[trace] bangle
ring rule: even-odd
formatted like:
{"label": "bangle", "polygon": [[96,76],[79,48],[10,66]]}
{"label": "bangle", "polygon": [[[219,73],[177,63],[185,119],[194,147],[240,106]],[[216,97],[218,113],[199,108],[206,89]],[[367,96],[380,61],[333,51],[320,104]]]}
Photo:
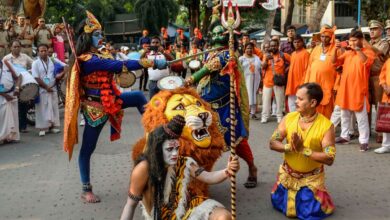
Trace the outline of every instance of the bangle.
{"label": "bangle", "polygon": [[307,157],[310,157],[312,155],[313,151],[309,148],[304,148],[302,152],[303,155]]}
{"label": "bangle", "polygon": [[226,175],[226,176],[230,178],[232,176],[228,171],[228,169],[225,169],[224,171]]}
{"label": "bangle", "polygon": [[284,147],[284,151],[287,152],[291,152],[292,150],[292,146],[289,144],[285,144]]}

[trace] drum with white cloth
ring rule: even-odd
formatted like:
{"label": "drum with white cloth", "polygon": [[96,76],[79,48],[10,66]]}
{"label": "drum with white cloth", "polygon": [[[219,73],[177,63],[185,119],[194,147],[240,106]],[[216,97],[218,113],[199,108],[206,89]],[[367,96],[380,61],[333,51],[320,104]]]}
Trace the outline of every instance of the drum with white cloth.
{"label": "drum with white cloth", "polygon": [[22,81],[20,91],[19,100],[23,102],[27,102],[36,99],[34,98],[38,95],[39,89],[39,88],[38,84],[32,75],[27,71],[20,72],[21,76],[22,74]]}
{"label": "drum with white cloth", "polygon": [[160,90],[173,90],[184,86],[185,82],[183,78],[179,76],[168,76],[164,77],[157,82],[157,85]]}
{"label": "drum with white cloth", "polygon": [[192,60],[191,62],[190,60],[189,67],[192,71],[198,71],[201,67],[201,62],[198,60]]}

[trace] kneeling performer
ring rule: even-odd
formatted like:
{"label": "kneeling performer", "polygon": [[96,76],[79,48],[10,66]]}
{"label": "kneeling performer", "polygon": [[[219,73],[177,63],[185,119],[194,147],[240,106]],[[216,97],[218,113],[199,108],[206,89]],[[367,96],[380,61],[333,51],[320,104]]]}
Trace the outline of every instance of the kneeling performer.
{"label": "kneeling performer", "polygon": [[[296,112],[291,112],[285,116],[272,136],[270,143],[270,149],[284,154],[284,162],[280,167],[277,180],[272,190],[271,199],[274,208],[282,212],[288,217],[297,217],[300,219],[322,219],[330,215],[334,210],[334,206],[331,198],[325,186],[325,180],[324,165],[332,165],[336,154],[334,126],[325,116],[317,112],[316,108],[320,104],[323,97],[323,93],[321,87],[315,83],[307,83],[300,86],[296,94]],[[285,138],[287,139],[287,145],[282,143]]]}

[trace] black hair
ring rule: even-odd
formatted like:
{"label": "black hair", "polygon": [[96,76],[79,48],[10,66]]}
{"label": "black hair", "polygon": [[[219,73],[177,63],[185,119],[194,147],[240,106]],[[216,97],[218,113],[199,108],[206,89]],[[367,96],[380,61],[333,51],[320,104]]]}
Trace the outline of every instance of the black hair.
{"label": "black hair", "polygon": [[294,38],[294,40],[299,40],[303,42],[304,42],[304,40],[302,36],[300,35],[296,35]]}
{"label": "black hair", "polygon": [[20,41],[21,40],[15,39],[11,41],[10,46],[12,46],[16,41],[19,45],[20,47],[22,45]]}
{"label": "black hair", "polygon": [[321,102],[323,98],[323,93],[322,89],[320,85],[316,83],[305,83],[298,87],[298,89],[306,88],[307,89],[307,93],[309,97],[310,100],[314,99],[317,101],[316,106],[318,106]]}
{"label": "black hair", "polygon": [[153,39],[157,39],[161,44],[161,40],[159,36],[156,35],[150,38],[152,42]]}
{"label": "black hair", "polygon": [[275,39],[271,39],[269,42],[269,44],[272,42],[276,42],[277,45],[279,45],[279,40]]}
{"label": "black hair", "polygon": [[38,52],[39,50],[39,48],[44,47],[46,47],[46,49],[49,49],[49,46],[46,44],[41,43],[41,45],[40,43],[37,47]]}
{"label": "black hair", "polygon": [[352,29],[352,30],[349,36],[350,38],[352,37],[360,39],[363,39],[364,37],[364,36],[361,30],[356,28]]}
{"label": "black hair", "polygon": [[296,30],[296,27],[292,25],[291,25],[287,27],[287,30],[292,30],[290,29]]}
{"label": "black hair", "polygon": [[249,38],[250,35],[247,33],[245,33],[241,36],[244,37],[245,36]]}
{"label": "black hair", "polygon": [[81,21],[77,29],[77,33],[76,31],[78,37],[76,45],[76,55],[79,56],[82,54],[90,51],[92,46],[92,34],[90,33],[85,33],[84,31],[84,27],[86,23],[86,19],[82,20],[84,21]]}
{"label": "black hair", "polygon": [[255,45],[251,42],[247,43],[244,45],[244,52],[246,50],[247,46],[252,46],[252,49],[254,49]]}

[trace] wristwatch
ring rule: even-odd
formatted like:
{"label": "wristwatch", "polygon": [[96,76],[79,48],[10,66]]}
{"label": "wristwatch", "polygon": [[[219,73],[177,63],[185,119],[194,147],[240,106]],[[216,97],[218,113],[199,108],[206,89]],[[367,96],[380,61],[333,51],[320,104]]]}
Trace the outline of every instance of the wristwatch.
{"label": "wristwatch", "polygon": [[312,155],[313,151],[309,148],[304,148],[302,152],[303,155],[307,157],[310,157]]}

